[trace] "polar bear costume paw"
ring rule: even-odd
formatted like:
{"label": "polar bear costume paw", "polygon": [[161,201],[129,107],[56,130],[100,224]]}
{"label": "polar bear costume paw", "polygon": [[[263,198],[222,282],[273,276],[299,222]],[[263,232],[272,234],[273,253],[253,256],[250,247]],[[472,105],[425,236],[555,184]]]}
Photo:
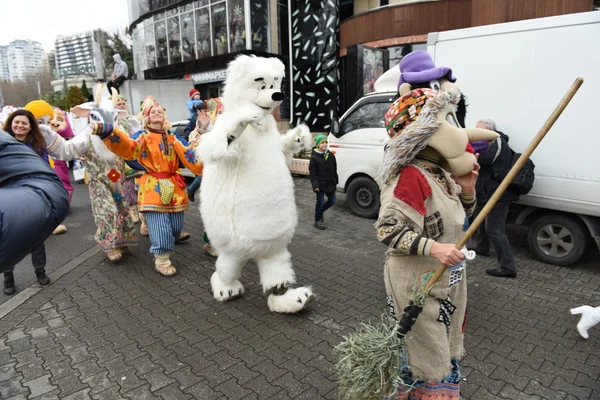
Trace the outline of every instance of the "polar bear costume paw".
{"label": "polar bear costume paw", "polygon": [[215,271],[211,278],[211,286],[213,293],[215,299],[219,301],[225,301],[232,300],[243,295],[244,291],[244,287],[239,280],[235,280],[232,284],[227,284],[222,281],[217,271]]}
{"label": "polar bear costume paw", "polygon": [[271,312],[284,313],[296,313],[302,310],[314,297],[314,295],[311,287],[298,287],[296,288],[289,288],[285,293],[280,295],[274,294],[269,295],[268,300],[268,307]]}
{"label": "polar bear costume paw", "polygon": [[585,305],[580,307],[574,308],[570,310],[571,314],[576,315],[581,314],[581,319],[577,325],[577,329],[582,338],[587,339],[589,338],[588,330],[599,323],[600,323],[600,307],[593,307]]}

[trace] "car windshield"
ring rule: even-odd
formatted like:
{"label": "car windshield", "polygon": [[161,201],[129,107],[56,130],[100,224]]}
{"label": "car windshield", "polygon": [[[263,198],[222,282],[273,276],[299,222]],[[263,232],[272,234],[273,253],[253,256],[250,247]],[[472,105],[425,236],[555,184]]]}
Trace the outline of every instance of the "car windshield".
{"label": "car windshield", "polygon": [[384,119],[384,114],[389,108],[393,101],[385,101],[365,104],[359,107],[348,116],[343,123],[342,130],[342,135],[358,129],[373,128],[385,128]]}

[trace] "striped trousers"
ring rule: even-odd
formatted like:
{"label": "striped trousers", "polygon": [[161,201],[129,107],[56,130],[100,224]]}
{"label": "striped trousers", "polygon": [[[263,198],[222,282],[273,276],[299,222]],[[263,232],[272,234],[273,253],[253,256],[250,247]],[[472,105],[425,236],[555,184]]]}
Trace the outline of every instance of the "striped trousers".
{"label": "striped trousers", "polygon": [[174,248],[176,238],[178,238],[183,228],[184,212],[169,213],[163,212],[151,212],[147,211],[143,213],[146,218],[146,223],[148,227],[149,237],[151,242],[150,253],[155,254],[162,254],[172,252]]}

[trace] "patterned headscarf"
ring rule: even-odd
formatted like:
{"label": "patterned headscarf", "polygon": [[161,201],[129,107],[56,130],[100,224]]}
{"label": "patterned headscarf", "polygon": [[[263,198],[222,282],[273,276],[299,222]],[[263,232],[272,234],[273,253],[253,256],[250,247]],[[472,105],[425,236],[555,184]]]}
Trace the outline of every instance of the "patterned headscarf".
{"label": "patterned headscarf", "polygon": [[441,124],[437,119],[437,115],[445,106],[452,105],[455,109],[461,96],[459,89],[454,88],[437,92],[430,89],[416,89],[406,94],[395,101],[385,114],[385,124],[391,139],[386,146],[383,162],[380,170],[379,177],[381,183],[388,183],[398,175],[402,169],[406,166],[416,157],[418,153],[424,150],[433,134],[437,131]]}

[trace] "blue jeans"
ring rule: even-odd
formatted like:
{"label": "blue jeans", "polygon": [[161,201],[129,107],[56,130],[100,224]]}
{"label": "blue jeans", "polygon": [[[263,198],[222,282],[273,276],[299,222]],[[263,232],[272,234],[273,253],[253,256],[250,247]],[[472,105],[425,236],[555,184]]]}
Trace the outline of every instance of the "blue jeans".
{"label": "blue jeans", "polygon": [[192,183],[188,186],[187,190],[191,193],[195,193],[199,188],[201,184],[202,178],[202,176],[196,176]]}
{"label": "blue jeans", "polygon": [[[327,193],[321,191],[315,192],[316,196],[315,218],[315,222],[320,221],[323,217],[324,212],[331,207],[336,204],[336,191],[334,191]],[[327,195],[327,202],[325,202],[324,196]]]}

